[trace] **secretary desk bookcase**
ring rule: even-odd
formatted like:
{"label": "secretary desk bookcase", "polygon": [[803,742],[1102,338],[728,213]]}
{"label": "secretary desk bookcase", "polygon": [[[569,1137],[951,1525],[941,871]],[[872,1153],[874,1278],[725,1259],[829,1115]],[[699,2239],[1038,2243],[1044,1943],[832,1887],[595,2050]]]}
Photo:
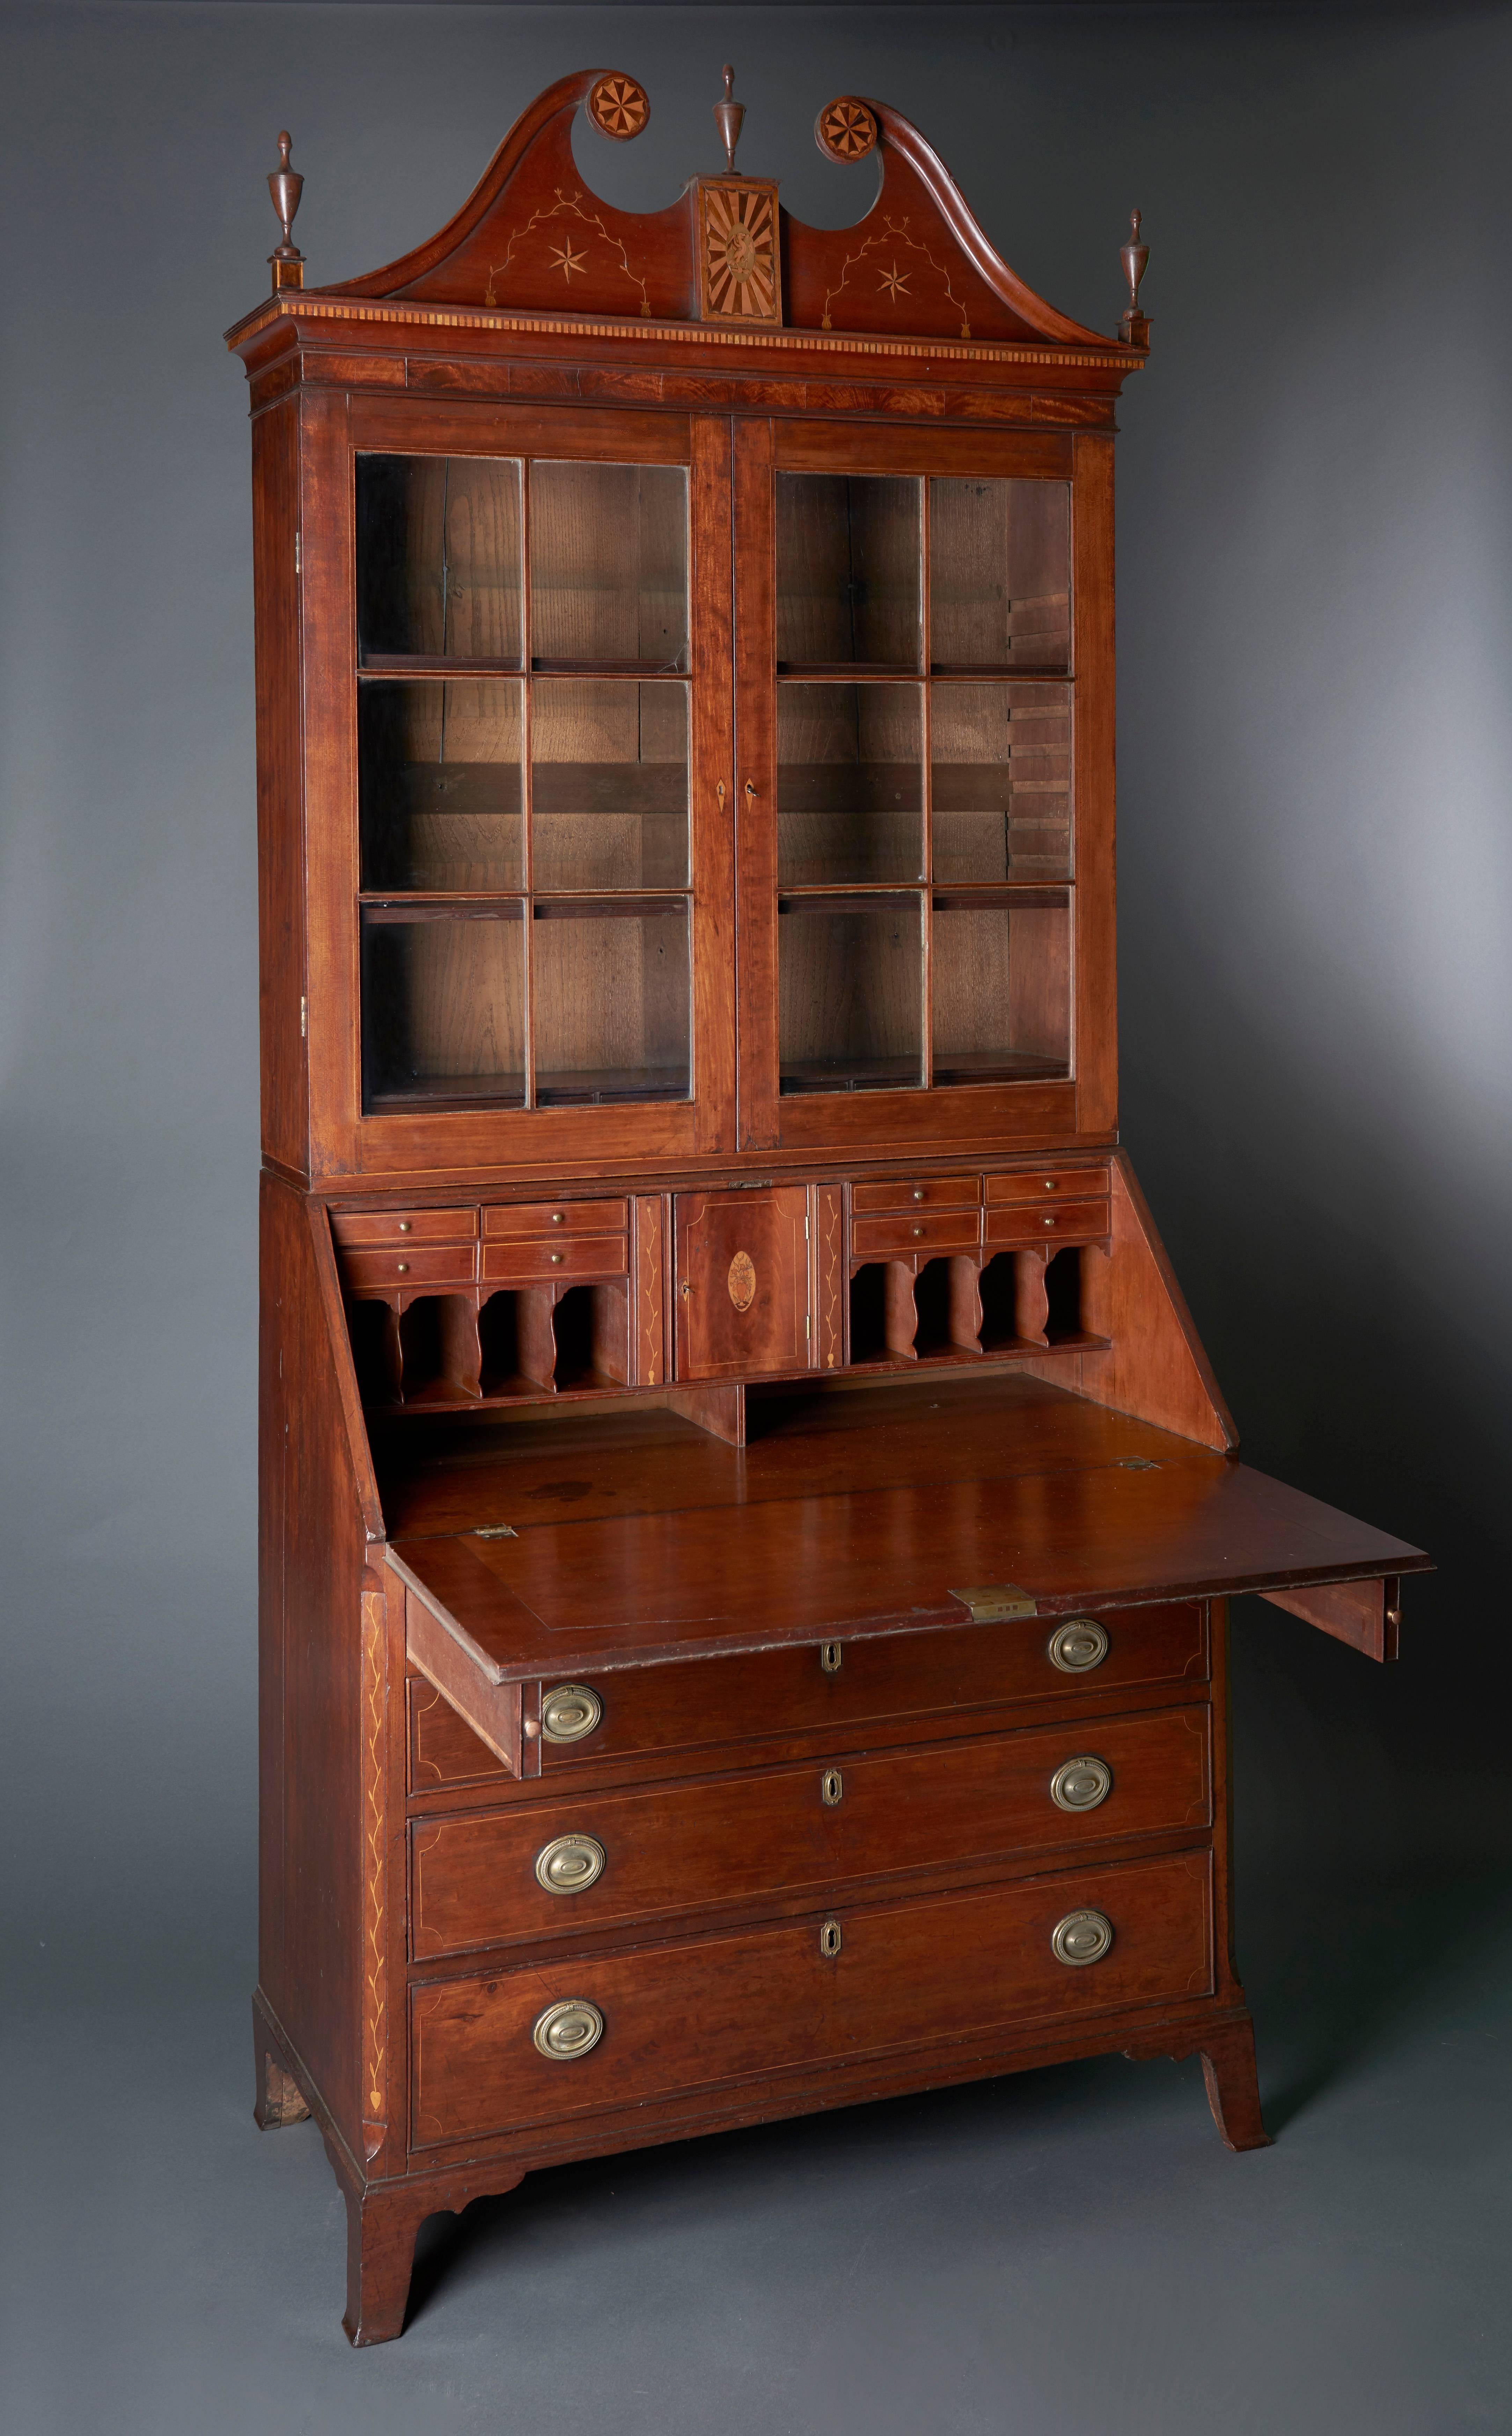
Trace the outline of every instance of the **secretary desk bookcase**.
{"label": "secretary desk bookcase", "polygon": [[291,232],[300,182],[282,138],[273,293],[229,334],[251,380],[254,491],[262,983],[261,1968],[255,2012],[259,2122],[315,2114],[348,2201],[351,2339],[400,2333],[418,2223],[551,2163],[1097,2052],[1201,2057],[1219,2130],[1235,2149],[1262,2143],[1251,2027],[1230,1951],[1225,1596],[1256,1589],[1378,1660],[1395,1655],[1399,1578],[1426,1557],[1239,1465],[1232,1428],[1118,1139],[1115,1043],[1112,448],[1117,393],[1147,357],[1138,223],[1124,253],[1129,304],[1113,339],[1051,310],[999,260],[928,143],[893,110],[843,96],[818,118],[820,149],[881,170],[876,203],[851,229],[806,228],[735,161],[740,105],[716,105],[725,161],[660,214],[621,214],[585,188],[571,148],[574,115],[631,141],[650,108],[630,76],[567,77],[525,113],[457,218],[419,251],[370,276],[313,290]]}

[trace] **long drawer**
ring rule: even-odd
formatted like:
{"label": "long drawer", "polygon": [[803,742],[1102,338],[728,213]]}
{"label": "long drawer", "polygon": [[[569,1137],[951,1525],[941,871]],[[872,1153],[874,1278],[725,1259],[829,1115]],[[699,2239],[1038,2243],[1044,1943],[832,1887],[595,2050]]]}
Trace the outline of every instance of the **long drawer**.
{"label": "long drawer", "polygon": [[[1206,1852],[1070,1871],[1010,1886],[837,1911],[833,1915],[589,1958],[570,1955],[411,1990],[412,2140],[417,2149],[478,2138],[755,2078],[824,2066],[1208,1992],[1212,1985],[1210,1861]],[[1110,1939],[1101,1959],[1061,1960],[1055,1943],[1087,1953],[1104,1933],[1076,1915],[1099,1915]]]}
{"label": "long drawer", "polygon": [[[587,1684],[601,1711],[594,1731],[568,1744],[542,1740],[543,1776],[637,1756],[665,1755],[810,1732],[841,1733],[890,1719],[1067,1696],[1080,1686],[1101,1694],[1162,1682],[1199,1682],[1207,1674],[1206,1617],[1201,1602],[1181,1602],[1099,1613],[1096,1631],[1065,1647],[1066,1623],[1041,1619],[810,1646],[607,1674]],[[503,1770],[458,1714],[426,1684],[411,1686],[410,1784],[416,1793],[502,1776]],[[1051,1658],[1052,1644],[1062,1655],[1093,1662],[1069,1668]]]}
{"label": "long drawer", "polygon": [[411,1828],[411,1950],[420,1961],[478,1946],[694,1913],[715,1905],[836,1891],[860,1880],[1210,1824],[1208,1709],[1198,1706],[847,1758],[842,1764],[804,1764],[669,1786],[600,1795],[561,1793],[554,1801],[414,1822]]}

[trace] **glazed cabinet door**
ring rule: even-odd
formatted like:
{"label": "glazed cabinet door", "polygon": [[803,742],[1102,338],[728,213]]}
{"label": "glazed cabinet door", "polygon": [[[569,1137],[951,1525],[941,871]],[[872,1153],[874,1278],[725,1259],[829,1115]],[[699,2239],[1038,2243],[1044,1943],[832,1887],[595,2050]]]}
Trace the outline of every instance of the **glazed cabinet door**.
{"label": "glazed cabinet door", "polygon": [[312,399],[307,406],[305,637],[312,927],[311,1035],[312,1131],[329,1164],[371,1172],[710,1152],[733,1140],[733,1035],[728,423],[721,419],[489,408],[477,413]]}
{"label": "glazed cabinet door", "polygon": [[735,447],[742,1146],[863,1150],[1104,1132],[1112,1122],[1111,498],[1108,444],[1068,438],[755,422],[737,426]]}

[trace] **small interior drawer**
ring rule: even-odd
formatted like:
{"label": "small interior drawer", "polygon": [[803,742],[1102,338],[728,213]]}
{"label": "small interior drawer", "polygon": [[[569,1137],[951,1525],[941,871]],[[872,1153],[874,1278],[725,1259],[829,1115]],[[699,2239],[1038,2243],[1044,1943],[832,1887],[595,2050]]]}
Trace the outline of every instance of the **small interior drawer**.
{"label": "small interior drawer", "polygon": [[854,1260],[912,1254],[976,1250],[980,1241],[981,1215],[975,1208],[958,1211],[927,1212],[914,1216],[852,1218],[851,1253]]}
{"label": "small interior drawer", "polygon": [[852,1192],[852,1210],[857,1215],[890,1212],[905,1212],[915,1209],[973,1209],[980,1203],[980,1179],[976,1173],[917,1179],[893,1179],[854,1185]]}
{"label": "small interior drawer", "polygon": [[624,1230],[628,1223],[628,1204],[624,1199],[574,1200],[487,1207],[483,1212],[483,1232],[486,1239],[550,1238],[560,1234],[584,1234]]}
{"label": "small interior drawer", "polygon": [[334,1241],[342,1248],[385,1245],[461,1244],[472,1242],[478,1235],[478,1213],[473,1208],[405,1209],[331,1213]]}
{"label": "small interior drawer", "polygon": [[1082,1200],[1105,1195],[1109,1190],[1109,1173],[1105,1167],[1058,1168],[1050,1166],[1019,1173],[988,1174],[984,1179],[984,1198],[988,1208],[1004,1204],[1044,1203],[1051,1200]]}
{"label": "small interior drawer", "polygon": [[476,1279],[477,1250],[472,1244],[454,1247],[427,1246],[343,1251],[340,1266],[344,1282],[353,1289],[410,1288],[440,1285],[471,1285]]}
{"label": "small interior drawer", "polygon": [[559,1242],[535,1239],[497,1244],[485,1243],[482,1251],[482,1276],[485,1282],[513,1283],[611,1278],[626,1274],[628,1263],[627,1237],[621,1236],[566,1237]]}
{"label": "small interior drawer", "polygon": [[1026,1246],[1032,1244],[1066,1242],[1099,1242],[1111,1232],[1111,1205],[1107,1200],[1060,1203],[1044,1208],[1026,1205],[986,1211],[984,1237],[988,1246]]}

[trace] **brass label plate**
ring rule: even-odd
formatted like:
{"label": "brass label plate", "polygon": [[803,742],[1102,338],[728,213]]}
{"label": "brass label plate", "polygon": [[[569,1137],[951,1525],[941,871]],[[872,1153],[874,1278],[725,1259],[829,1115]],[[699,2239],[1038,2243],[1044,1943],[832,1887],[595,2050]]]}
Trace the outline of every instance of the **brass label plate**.
{"label": "brass label plate", "polygon": [[1004,1621],[1034,1617],[1037,1611],[1035,1601],[1015,1583],[999,1584],[951,1589],[949,1593],[967,1607],[975,1622]]}

